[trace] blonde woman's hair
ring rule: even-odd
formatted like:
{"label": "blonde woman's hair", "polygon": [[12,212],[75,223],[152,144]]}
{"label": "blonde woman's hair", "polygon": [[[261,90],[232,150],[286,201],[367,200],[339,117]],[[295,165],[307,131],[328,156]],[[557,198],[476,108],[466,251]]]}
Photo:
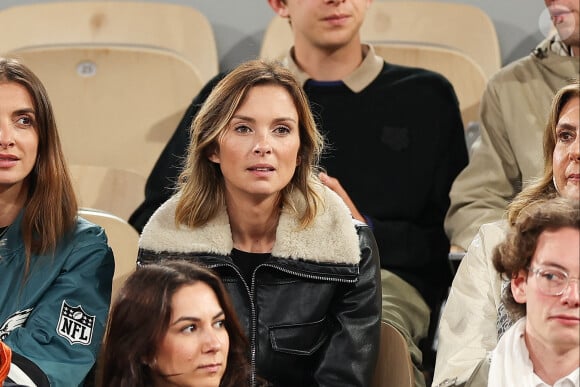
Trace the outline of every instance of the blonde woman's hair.
{"label": "blonde woman's hair", "polygon": [[179,197],[175,216],[176,224],[181,224],[192,228],[202,226],[215,216],[220,208],[225,207],[225,183],[219,165],[210,161],[209,156],[219,148],[219,139],[223,136],[232,117],[253,87],[263,85],[274,85],[282,87],[287,90],[293,101],[298,114],[300,143],[298,155],[300,161],[290,182],[281,192],[280,205],[297,212],[296,204],[291,201],[290,193],[297,190],[303,195],[306,203],[306,209],[298,215],[302,227],[308,226],[317,214],[322,203],[316,189],[320,184],[317,177],[318,165],[323,148],[323,139],[317,128],[309,106],[308,99],[290,71],[276,61],[253,60],[241,64],[220,81],[213,90],[198,113],[192,125],[190,135],[191,140],[184,169],[179,178]]}
{"label": "blonde woman's hair", "polygon": [[580,95],[580,84],[577,78],[565,86],[560,89],[553,98],[550,112],[547,124],[545,128],[543,142],[544,170],[543,175],[537,179],[533,181],[514,198],[507,208],[507,216],[509,223],[513,225],[516,221],[517,217],[524,208],[538,200],[543,200],[553,198],[559,195],[553,181],[553,155],[557,140],[556,128],[563,108],[566,103],[573,98],[578,98]]}

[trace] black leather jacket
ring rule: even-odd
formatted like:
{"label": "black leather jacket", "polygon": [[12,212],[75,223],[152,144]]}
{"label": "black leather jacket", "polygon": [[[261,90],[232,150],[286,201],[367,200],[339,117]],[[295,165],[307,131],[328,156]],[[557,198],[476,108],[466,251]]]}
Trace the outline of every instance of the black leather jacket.
{"label": "black leather jacket", "polygon": [[239,319],[249,338],[251,347],[250,357],[253,371],[276,386],[370,386],[378,351],[380,330],[381,294],[378,251],[372,232],[366,225],[359,223],[355,226],[341,200],[329,191],[325,191],[327,208],[308,229],[298,230],[295,218],[283,212],[277,229],[277,239],[270,258],[254,270],[251,283],[245,281],[229,255],[232,247],[231,236],[225,211],[202,228],[193,230],[174,226],[175,197],[166,202],[151,219],[143,232],[140,243],[139,265],[162,259],[191,259],[213,269],[222,279],[230,294]]}

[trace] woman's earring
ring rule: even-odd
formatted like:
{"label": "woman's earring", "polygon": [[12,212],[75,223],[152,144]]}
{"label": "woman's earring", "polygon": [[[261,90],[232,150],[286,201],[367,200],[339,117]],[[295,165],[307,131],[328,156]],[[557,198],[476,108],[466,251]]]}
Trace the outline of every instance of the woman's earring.
{"label": "woman's earring", "polygon": [[148,367],[153,370],[155,369],[157,365],[157,361],[155,357],[152,362],[145,360],[142,361],[142,364],[146,365]]}

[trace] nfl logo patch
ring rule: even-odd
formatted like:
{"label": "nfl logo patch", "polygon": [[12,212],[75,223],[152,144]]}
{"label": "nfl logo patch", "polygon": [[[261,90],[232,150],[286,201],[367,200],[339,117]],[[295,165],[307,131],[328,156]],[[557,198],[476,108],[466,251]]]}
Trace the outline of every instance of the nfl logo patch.
{"label": "nfl logo patch", "polygon": [[57,328],[57,333],[68,340],[71,345],[76,343],[84,345],[90,345],[92,338],[93,328],[95,320],[95,316],[92,316],[86,313],[80,305],[72,307],[63,301]]}

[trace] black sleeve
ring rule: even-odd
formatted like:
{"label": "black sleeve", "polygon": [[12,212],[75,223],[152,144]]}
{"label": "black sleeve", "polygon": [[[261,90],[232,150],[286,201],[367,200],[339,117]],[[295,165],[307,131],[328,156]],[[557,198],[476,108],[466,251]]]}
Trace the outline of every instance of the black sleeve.
{"label": "black sleeve", "polygon": [[331,306],[338,328],[332,333],[319,365],[313,374],[317,387],[338,386],[362,387],[371,386],[380,346],[381,290],[379,257],[378,248],[372,232],[366,225],[357,226],[361,256],[359,267],[359,277],[356,284],[345,286],[345,292],[335,299]]}
{"label": "black sleeve", "polygon": [[46,375],[35,363],[25,357],[18,354],[19,353],[12,352],[11,366],[10,369],[12,370],[4,383],[4,387],[11,386],[15,387],[28,385],[23,383],[30,383],[26,380],[19,380],[15,375],[13,380],[10,375],[15,374],[13,369],[18,369],[38,387],[50,387],[49,381]]}
{"label": "black sleeve", "polygon": [[186,157],[189,144],[189,134],[191,125],[200,108],[215,86],[226,74],[221,72],[208,82],[194,99],[186,111],[174,133],[162,152],[146,182],[145,193],[145,199],[129,218],[129,223],[140,233],[147,222],[156,209],[168,199],[174,192],[178,177],[181,171],[183,163]]}

